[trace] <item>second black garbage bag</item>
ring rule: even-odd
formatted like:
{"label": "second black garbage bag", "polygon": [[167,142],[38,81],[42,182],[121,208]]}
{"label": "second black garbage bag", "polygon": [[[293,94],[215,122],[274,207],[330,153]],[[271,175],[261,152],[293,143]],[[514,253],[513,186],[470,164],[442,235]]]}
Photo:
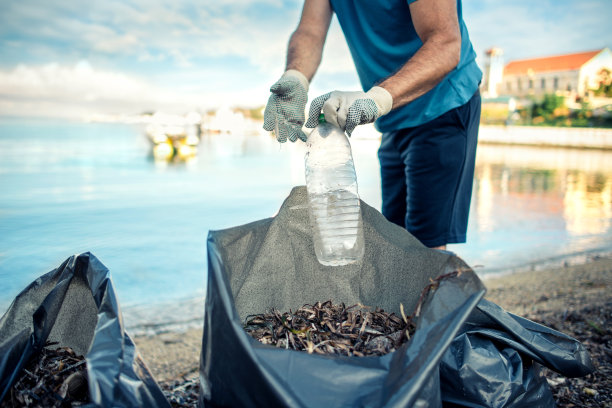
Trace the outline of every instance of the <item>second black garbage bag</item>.
{"label": "second black garbage bag", "polygon": [[[12,406],[11,388],[23,371],[28,360],[39,355],[47,342],[58,343],[53,347],[68,347],[86,358],[89,402],[86,407],[171,407],[169,403],[139,354],[131,337],[125,332],[120,309],[108,269],[90,252],[69,257],[58,267],[36,279],[20,293],[0,320],[0,405]],[[38,386],[47,387],[43,377]]]}
{"label": "second black garbage bag", "polygon": [[[378,211],[361,202],[366,248],[362,262],[343,266],[330,267],[319,264],[314,253],[305,187],[295,187],[276,216],[239,227],[210,232],[208,242],[208,281],[200,373],[201,377],[200,406],[285,406],[290,407],[353,406],[441,406],[438,366],[440,360],[465,320],[484,294],[484,287],[470,268],[456,256],[427,248],[403,229],[387,221]],[[347,305],[360,304],[400,314],[400,304],[408,314],[415,309],[424,288],[435,278],[456,271],[460,274],[441,281],[440,286],[452,287],[444,298],[436,296],[436,290],[423,305],[423,312],[435,313],[439,318],[418,327],[412,339],[395,352],[379,357],[350,357],[310,354],[263,345],[249,336],[242,327],[247,315],[262,313],[274,308],[282,312],[296,309],[304,305],[329,300]]]}

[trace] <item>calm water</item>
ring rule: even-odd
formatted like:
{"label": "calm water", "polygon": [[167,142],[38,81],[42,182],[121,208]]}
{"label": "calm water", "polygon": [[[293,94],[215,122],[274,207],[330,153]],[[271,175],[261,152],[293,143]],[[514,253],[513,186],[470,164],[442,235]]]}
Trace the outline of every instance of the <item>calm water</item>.
{"label": "calm water", "polygon": [[[142,128],[135,125],[67,123],[63,122],[3,120],[0,124],[0,312],[4,311],[17,293],[38,276],[56,267],[70,255],[91,250],[110,270],[121,305],[128,308],[203,296],[206,268],[206,238],[208,230],[231,227],[274,215],[294,185],[304,184],[302,145],[280,145],[267,135],[212,135],[203,137],[197,158],[187,163],[162,164],[152,159]],[[612,250],[612,152],[480,146],[467,243],[450,247],[482,274],[493,273],[570,254]],[[380,208],[380,187],[376,154],[377,140],[353,139],[353,147],[361,198],[375,208]]]}

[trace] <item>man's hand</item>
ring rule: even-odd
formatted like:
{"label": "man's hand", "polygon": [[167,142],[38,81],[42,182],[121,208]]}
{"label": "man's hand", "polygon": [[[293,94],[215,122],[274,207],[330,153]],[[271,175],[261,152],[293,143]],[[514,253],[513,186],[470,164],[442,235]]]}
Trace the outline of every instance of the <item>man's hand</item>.
{"label": "man's hand", "polygon": [[309,83],[307,79],[303,74],[296,70],[288,70],[283,75],[270,89],[272,93],[268,101],[264,114],[264,129],[268,131],[274,131],[278,141],[282,143],[288,139],[293,142],[299,139],[306,141],[306,136],[302,130],[302,126],[305,120],[305,108],[307,100],[307,94]]}
{"label": "man's hand", "polygon": [[381,116],[386,114],[392,109],[393,101],[391,94],[382,87],[375,86],[366,93],[362,92],[348,92],[336,91],[317,97],[312,101],[309,112],[309,118],[305,126],[311,128],[317,126],[319,116],[322,110],[327,122],[337,125],[342,129],[350,136],[356,126],[373,122]]}

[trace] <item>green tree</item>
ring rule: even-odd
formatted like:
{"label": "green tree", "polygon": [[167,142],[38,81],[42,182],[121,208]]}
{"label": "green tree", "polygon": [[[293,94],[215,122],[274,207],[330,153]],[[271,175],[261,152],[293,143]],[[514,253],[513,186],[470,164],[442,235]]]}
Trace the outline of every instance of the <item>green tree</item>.
{"label": "green tree", "polygon": [[598,72],[598,79],[599,87],[593,90],[595,95],[598,96],[612,97],[612,76],[610,70],[604,68]]}
{"label": "green tree", "polygon": [[545,94],[542,100],[533,104],[531,108],[531,117],[534,124],[549,124],[555,121],[556,114],[556,110],[565,106],[565,101],[563,96],[552,94]]}

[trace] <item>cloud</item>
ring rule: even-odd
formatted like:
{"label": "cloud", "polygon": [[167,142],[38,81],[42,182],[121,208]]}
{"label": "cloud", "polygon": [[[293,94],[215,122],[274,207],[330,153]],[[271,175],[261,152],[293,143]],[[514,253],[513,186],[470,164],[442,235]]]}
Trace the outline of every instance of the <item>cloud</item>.
{"label": "cloud", "polygon": [[0,114],[11,116],[53,116],[77,118],[98,113],[117,114],[136,114],[146,110],[162,110],[170,112],[182,113],[193,110],[203,110],[225,106],[235,106],[239,100],[243,106],[255,106],[263,104],[268,90],[257,85],[226,92],[222,90],[203,92],[198,89],[192,91],[173,87],[161,87],[137,77],[120,72],[94,69],[88,61],[83,60],[73,65],[65,65],[54,63],[36,66],[21,64],[11,70],[0,70]]}
{"label": "cloud", "polygon": [[[302,1],[258,0],[235,0],[194,2],[190,0],[112,0],[91,2],[86,6],[75,0],[30,0],[26,2],[6,1],[0,5],[0,35],[2,39],[19,45],[21,54],[40,64],[52,50],[73,62],[83,59],[105,61],[122,57],[138,66],[138,62],[163,61],[180,69],[205,63],[209,60],[236,57],[260,72],[279,71],[283,69],[288,37],[296,26],[301,9]],[[500,2],[496,0],[463,0],[464,14],[478,55],[493,45],[503,48],[509,58],[522,58],[538,55],[595,48],[608,45],[612,37],[611,10],[607,0],[586,0],[580,1],[556,0]],[[341,32],[334,20],[327,42],[324,61],[319,73],[349,72],[354,69]]]}
{"label": "cloud", "polygon": [[[186,95],[176,95],[164,89],[158,88],[140,79],[119,72],[96,70],[85,60],[71,66],[54,63],[37,66],[19,65],[11,71],[0,71],[0,97],[3,101],[2,113],[6,115],[61,114],[60,116],[82,115],[86,112],[106,111],[117,109],[117,113],[124,109],[152,106],[166,106],[179,105],[183,108],[196,102],[193,97],[185,99]],[[54,104],[55,108],[49,110]]]}
{"label": "cloud", "polygon": [[[152,60],[172,62],[179,68],[213,59],[228,57],[239,57],[256,69],[266,72],[272,70],[279,72],[283,70],[289,34],[296,28],[301,8],[301,1],[284,2],[275,0],[247,1],[243,0],[191,2],[186,0],[178,1],[155,1],[133,0],[122,2],[114,0],[93,2],[85,8],[79,2],[67,0],[50,2],[42,0],[33,0],[26,2],[9,2],[4,14],[12,18],[0,18],[0,23],[6,23],[0,32],[3,38],[12,37],[22,46],[21,50],[27,54],[29,44],[46,45],[74,61],[86,58],[131,57],[135,62]],[[327,59],[331,61],[321,67],[321,72],[335,72],[352,69],[341,32],[338,27],[332,27],[327,44]]]}
{"label": "cloud", "polygon": [[584,51],[612,45],[612,27],[609,23],[612,13],[607,0],[560,1],[544,0],[535,2],[526,0],[511,2],[500,2],[496,0],[463,1],[463,14],[477,55],[483,55],[485,50],[494,45],[503,49],[506,61],[542,56]]}
{"label": "cloud", "polygon": [[[284,69],[288,39],[298,22],[302,0],[234,0],[194,2],[190,0],[109,0],[84,3],[73,0],[37,0],[19,1],[10,0],[0,2],[0,95],[0,114],[32,109],[38,103],[48,113],[55,102],[59,111],[77,112],[95,108],[110,111],[155,109],[159,107],[211,107],[222,104],[231,105],[264,104],[267,99],[269,86],[278,78]],[[566,0],[519,0],[503,3],[496,0],[463,0],[464,14],[476,52],[481,56],[485,49],[495,45],[504,49],[506,60],[582,50],[608,46],[612,37],[611,13],[607,0],[583,0],[579,2]],[[351,57],[338,23],[334,17],[327,39],[322,63],[312,84],[312,96],[334,89],[356,89],[359,85]]]}
{"label": "cloud", "polygon": [[102,100],[128,100],[150,96],[151,90],[144,82],[121,73],[100,71],[94,70],[87,61],[82,61],[73,66],[65,66],[55,63],[34,67],[21,64],[11,71],[0,71],[0,95],[7,97],[19,97],[32,99],[36,98],[62,100],[75,100],[84,102]]}

